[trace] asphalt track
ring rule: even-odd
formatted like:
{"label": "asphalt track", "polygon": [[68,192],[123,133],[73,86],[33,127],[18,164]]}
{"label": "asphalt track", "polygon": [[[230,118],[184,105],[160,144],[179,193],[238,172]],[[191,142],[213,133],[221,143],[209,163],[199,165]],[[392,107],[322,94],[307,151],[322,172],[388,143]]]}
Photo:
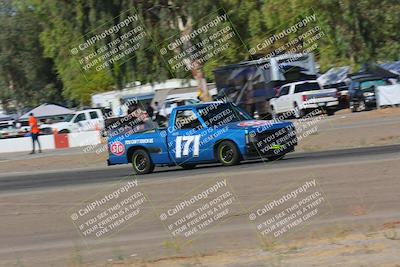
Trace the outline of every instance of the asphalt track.
{"label": "asphalt track", "polygon": [[[240,165],[229,167],[224,167],[217,164],[201,165],[192,170],[184,170],[178,167],[164,167],[156,168],[154,173],[146,175],[139,176],[139,179],[148,180],[153,179],[158,180],[187,177],[188,179],[191,175],[223,173],[229,172],[234,173],[239,170],[253,169],[274,169],[296,167],[311,167],[315,165],[341,163],[364,160],[376,160],[384,158],[390,159],[394,156],[400,156],[400,144],[385,146],[347,149],[318,152],[300,153],[290,153],[282,160],[271,162],[259,160],[244,162]],[[102,167],[94,169],[68,170],[46,172],[18,173],[2,174],[0,177],[0,192],[15,191],[67,186],[78,186],[86,184],[92,184],[118,181],[133,174],[129,165]]]}
{"label": "asphalt track", "polygon": [[[125,259],[134,255],[139,260],[155,260],[173,255],[185,256],[200,253],[212,253],[218,250],[229,251],[239,249],[260,249],[254,225],[250,223],[248,215],[258,205],[271,197],[280,196],[287,186],[293,188],[310,179],[316,179],[327,201],[325,206],[321,206],[321,213],[304,225],[306,231],[296,230],[287,240],[306,238],[310,233],[320,238],[340,236],[344,230],[363,234],[382,229],[384,226],[400,222],[399,203],[400,199],[398,174],[400,169],[400,144],[388,146],[289,154],[283,160],[271,162],[255,161],[247,162],[231,167],[223,167],[217,164],[201,166],[192,170],[184,170],[178,167],[172,168],[156,168],[154,173],[138,177],[140,185],[150,200],[148,205],[143,208],[143,215],[109,237],[94,241],[83,239],[74,226],[70,215],[78,209],[89,199],[96,199],[116,188],[117,182],[131,174],[131,166],[100,166],[93,169],[67,170],[23,173],[6,173],[0,175],[0,202],[2,225],[0,232],[0,266],[83,266],[65,264],[74,259],[77,250],[85,262],[103,264],[113,257],[117,248]],[[169,234],[162,225],[159,215],[175,205],[178,199],[195,189],[201,184],[210,184],[225,177],[240,201],[232,208],[241,206],[245,208],[233,212],[231,217],[214,228],[200,233],[193,242],[192,246],[185,247],[180,255],[168,246]],[[371,255],[386,257],[385,254],[376,253]],[[234,266],[261,266],[244,264]],[[308,262],[300,266],[309,266],[313,265]],[[382,258],[377,258],[377,262],[383,262]],[[86,240],[91,247],[85,246]],[[24,265],[18,264],[18,258]],[[381,264],[367,266],[382,266]]]}

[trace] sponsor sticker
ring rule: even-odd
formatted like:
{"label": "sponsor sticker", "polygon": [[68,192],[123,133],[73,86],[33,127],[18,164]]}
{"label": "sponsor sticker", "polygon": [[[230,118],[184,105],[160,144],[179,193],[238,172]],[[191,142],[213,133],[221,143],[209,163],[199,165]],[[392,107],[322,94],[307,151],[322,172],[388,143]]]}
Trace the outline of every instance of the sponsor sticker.
{"label": "sponsor sticker", "polygon": [[122,156],[120,155],[124,154],[125,150],[124,146],[121,142],[117,141],[113,143],[110,147],[110,152],[115,155],[118,156]]}
{"label": "sponsor sticker", "polygon": [[255,121],[247,121],[238,123],[237,125],[241,127],[255,126],[259,126],[263,125],[267,123],[267,121],[259,121],[253,120]]}
{"label": "sponsor sticker", "polygon": [[142,139],[126,140],[125,143],[126,145],[137,144],[149,144],[154,143],[154,139],[152,138],[148,138],[146,139]]}

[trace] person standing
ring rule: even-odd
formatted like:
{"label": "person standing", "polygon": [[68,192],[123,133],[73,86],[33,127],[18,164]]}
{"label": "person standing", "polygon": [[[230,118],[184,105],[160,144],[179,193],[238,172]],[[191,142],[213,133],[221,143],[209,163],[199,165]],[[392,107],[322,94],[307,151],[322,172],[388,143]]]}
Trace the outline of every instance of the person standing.
{"label": "person standing", "polygon": [[150,103],[146,103],[145,110],[150,118],[153,119],[154,111],[154,110]]}
{"label": "person standing", "polygon": [[159,102],[155,101],[154,104],[155,107],[154,111],[156,116],[160,114],[161,109],[161,105],[160,107]]}
{"label": "person standing", "polygon": [[120,102],[120,107],[119,105],[117,113],[116,115],[119,117],[126,116],[127,114],[127,108],[124,100],[121,97]]}
{"label": "person standing", "polygon": [[42,153],[41,148],[41,146],[38,138],[39,136],[39,129],[37,121],[37,119],[35,118],[33,113],[30,113],[29,120],[30,131],[32,139],[32,152],[29,154],[34,154],[35,152],[35,142],[37,142],[39,149],[39,153]]}

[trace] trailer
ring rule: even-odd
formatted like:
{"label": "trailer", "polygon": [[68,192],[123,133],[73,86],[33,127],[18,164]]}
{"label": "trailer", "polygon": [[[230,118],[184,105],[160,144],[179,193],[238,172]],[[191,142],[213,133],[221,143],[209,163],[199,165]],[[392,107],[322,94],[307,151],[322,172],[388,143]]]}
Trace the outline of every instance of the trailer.
{"label": "trailer", "polygon": [[227,97],[233,102],[247,110],[253,116],[257,113],[258,118],[269,118],[271,114],[269,104],[269,100],[275,97],[280,87],[287,83],[308,80],[315,80],[317,77],[317,71],[313,54],[298,53],[296,54],[285,54],[269,58],[262,58],[254,60],[242,62],[221,67],[214,70],[214,75],[219,97]]}

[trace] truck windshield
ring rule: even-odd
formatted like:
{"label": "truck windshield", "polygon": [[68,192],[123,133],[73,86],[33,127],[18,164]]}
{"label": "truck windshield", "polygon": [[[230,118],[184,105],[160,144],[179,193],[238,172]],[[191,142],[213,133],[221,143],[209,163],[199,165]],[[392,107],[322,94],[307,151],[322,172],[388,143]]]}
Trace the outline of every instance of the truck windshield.
{"label": "truck windshield", "polygon": [[62,122],[67,122],[71,121],[72,117],[73,119],[74,114],[69,114],[67,115],[62,116],[64,117],[60,117],[59,121]]}
{"label": "truck windshield", "polygon": [[304,82],[306,83],[297,84],[295,87],[295,92],[293,93],[299,93],[303,92],[316,90],[320,90],[321,88],[319,84],[315,82]]}
{"label": "truck windshield", "polygon": [[209,126],[218,126],[233,122],[236,122],[246,120],[251,120],[252,118],[244,111],[235,105],[231,103],[216,103],[205,107],[198,108],[197,110],[200,115],[208,127]]}
{"label": "truck windshield", "polygon": [[360,89],[363,90],[373,89],[374,87],[386,85],[387,84],[384,80],[380,79],[378,80],[372,80],[361,82],[361,84]]}

